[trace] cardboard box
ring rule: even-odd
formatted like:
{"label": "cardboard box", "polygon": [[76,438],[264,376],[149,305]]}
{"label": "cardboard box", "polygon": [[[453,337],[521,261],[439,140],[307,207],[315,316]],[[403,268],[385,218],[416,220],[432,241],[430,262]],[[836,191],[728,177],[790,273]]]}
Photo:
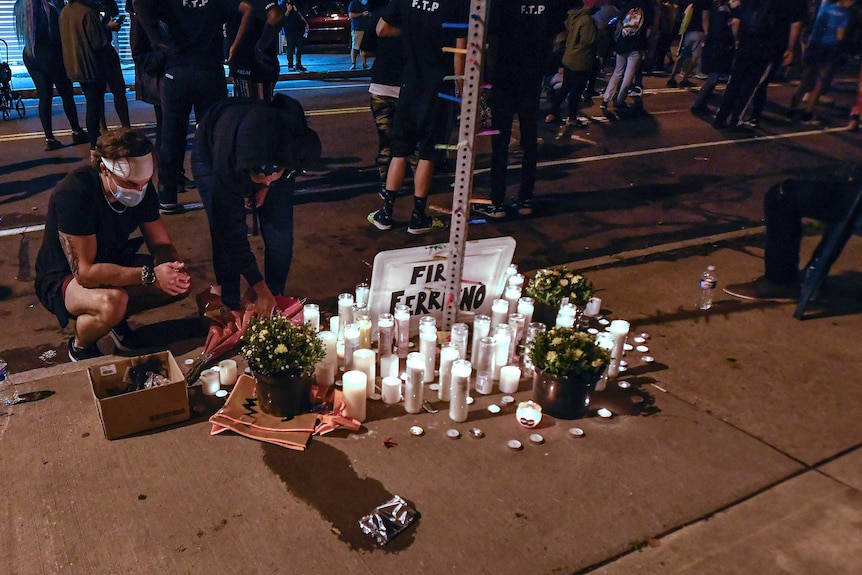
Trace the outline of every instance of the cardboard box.
{"label": "cardboard box", "polygon": [[[104,434],[107,439],[114,439],[135,433],[183,421],[189,418],[190,414],[187,385],[184,375],[171,352],[165,351],[149,355],[120,359],[107,363],[99,364],[88,368],[88,375],[102,425]],[[148,360],[155,357],[167,366],[170,383],[138,391],[118,394],[116,390],[126,386],[121,382],[128,368]]]}

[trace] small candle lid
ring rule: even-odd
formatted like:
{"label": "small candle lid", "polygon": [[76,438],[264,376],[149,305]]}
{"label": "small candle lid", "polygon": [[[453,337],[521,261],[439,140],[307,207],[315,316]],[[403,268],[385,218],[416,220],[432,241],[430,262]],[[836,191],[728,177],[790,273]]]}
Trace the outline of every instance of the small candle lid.
{"label": "small candle lid", "polygon": [[590,335],[595,335],[599,333],[599,330],[591,327],[587,329],[587,333],[592,334]]}
{"label": "small candle lid", "polygon": [[466,402],[468,405],[472,405],[474,402],[475,401],[473,397],[468,397],[466,401]]}
{"label": "small candle lid", "polygon": [[215,396],[218,398],[222,398],[227,397],[228,393],[225,389],[221,389],[215,392]]}
{"label": "small candle lid", "polygon": [[409,431],[411,435],[415,436],[419,436],[424,435],[424,429],[420,426],[411,426]]}
{"label": "small candle lid", "polygon": [[585,433],[583,429],[577,427],[573,427],[568,430],[569,435],[574,438],[579,438],[584,437]]}
{"label": "small candle lid", "polygon": [[501,409],[498,405],[494,404],[492,404],[487,407],[487,409],[490,413],[495,414],[500,413]]}
{"label": "small candle lid", "polygon": [[650,363],[655,362],[654,357],[646,355],[641,358],[643,362]]}
{"label": "small candle lid", "polygon": [[649,352],[649,347],[645,345],[638,345],[636,348],[637,351],[643,353]]}
{"label": "small candle lid", "polygon": [[618,387],[622,388],[623,389],[628,389],[632,386],[631,385],[628,381],[624,380],[622,380],[617,382]]}
{"label": "small candle lid", "polygon": [[507,445],[510,449],[514,450],[518,450],[522,449],[522,445],[520,441],[516,440],[508,440]]}
{"label": "small candle lid", "polygon": [[627,343],[625,343],[623,347],[624,351],[630,351],[634,348],[633,347],[631,344]]}
{"label": "small candle lid", "polygon": [[500,398],[501,403],[506,404],[511,404],[515,402],[515,398],[513,396],[509,395],[505,395]]}
{"label": "small candle lid", "polygon": [[440,385],[437,383],[432,383],[428,385],[428,389],[432,391],[437,391],[440,389]]}
{"label": "small candle lid", "polygon": [[537,444],[541,444],[545,441],[542,435],[537,433],[534,433],[529,436],[529,439],[532,443]]}
{"label": "small candle lid", "polygon": [[195,360],[191,358],[188,358],[183,361],[184,365],[190,365],[194,364]]}
{"label": "small candle lid", "polygon": [[446,432],[446,436],[451,439],[456,439],[460,438],[461,435],[458,429],[448,429]]}
{"label": "small candle lid", "polygon": [[636,336],[633,338],[633,342],[637,344],[641,344],[645,342],[645,338],[639,335],[640,336]]}
{"label": "small candle lid", "polygon": [[602,325],[606,326],[610,324],[610,321],[605,318],[600,318],[599,320],[598,318],[598,323]]}
{"label": "small candle lid", "polygon": [[609,410],[605,408],[600,408],[597,412],[600,417],[603,418],[608,419],[612,417],[613,413]]}
{"label": "small candle lid", "polygon": [[481,429],[477,428],[471,428],[468,433],[469,433],[471,437],[478,439],[482,438],[484,437],[484,433]]}

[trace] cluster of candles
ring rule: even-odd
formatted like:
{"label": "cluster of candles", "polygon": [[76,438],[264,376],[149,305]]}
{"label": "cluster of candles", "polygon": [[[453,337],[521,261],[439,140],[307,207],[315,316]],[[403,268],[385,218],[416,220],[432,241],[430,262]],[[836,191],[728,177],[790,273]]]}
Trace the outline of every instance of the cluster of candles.
{"label": "cluster of candles", "polygon": [[215,366],[202,372],[200,378],[202,392],[204,395],[224,397],[227,396],[229,389],[235,385],[238,377],[237,364],[235,360],[231,359],[227,359],[220,362]]}
{"label": "cluster of candles", "polygon": [[[440,346],[435,316],[424,315],[419,318],[418,351],[410,351],[410,307],[402,304],[396,305],[392,313],[382,313],[376,319],[377,349],[372,349],[372,321],[367,308],[369,286],[363,283],[356,286],[355,293],[343,293],[338,296],[338,315],[331,317],[329,329],[318,333],[327,353],[315,369],[316,383],[321,386],[330,386],[335,383],[341,359],[341,380],[347,414],[360,421],[366,420],[366,399],[381,399],[389,405],[403,401],[405,412],[417,414],[424,408],[426,384],[436,383],[439,401],[449,402],[449,418],[456,422],[466,422],[471,389],[482,395],[492,394],[496,385],[501,393],[516,393],[522,376],[531,376],[534,371],[525,347],[547,326],[532,320],[535,303],[533,299],[522,295],[524,276],[513,272],[507,278],[503,297],[492,301],[491,315],[478,314],[474,317],[471,343],[467,323],[452,324],[447,342]],[[609,376],[616,377],[629,327],[628,322],[615,320],[598,342],[611,350],[611,363],[607,371]],[[563,302],[557,317],[556,327],[573,327],[581,316],[575,305]],[[305,304],[304,320],[320,330],[320,312],[317,304]],[[582,314],[593,317],[599,314],[601,302],[600,298],[592,298]]]}

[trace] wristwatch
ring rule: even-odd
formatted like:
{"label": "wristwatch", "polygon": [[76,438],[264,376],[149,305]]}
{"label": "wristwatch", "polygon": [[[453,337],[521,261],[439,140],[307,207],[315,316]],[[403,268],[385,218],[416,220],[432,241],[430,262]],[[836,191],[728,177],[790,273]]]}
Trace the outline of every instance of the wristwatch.
{"label": "wristwatch", "polygon": [[149,265],[144,265],[141,269],[141,281],[142,285],[151,285],[155,283],[156,279],[155,271],[153,266]]}

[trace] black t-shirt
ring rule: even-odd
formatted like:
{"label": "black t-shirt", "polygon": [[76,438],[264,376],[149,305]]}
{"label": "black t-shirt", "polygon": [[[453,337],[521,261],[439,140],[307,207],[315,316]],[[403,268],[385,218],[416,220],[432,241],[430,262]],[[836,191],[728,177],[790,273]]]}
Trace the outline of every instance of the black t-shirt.
{"label": "black t-shirt", "polygon": [[[262,34],[266,22],[267,12],[272,8],[277,7],[277,0],[245,0],[252,5],[252,14],[244,37],[234,52],[234,56],[230,64],[230,71],[232,76],[246,79],[256,82],[273,82],[277,80],[279,73],[277,54],[278,46],[275,40],[264,51],[270,58],[272,65],[265,67],[257,63],[254,57],[255,47]],[[233,15],[228,23],[227,32],[228,41],[232,44],[237,34],[242,15],[238,12]]]}
{"label": "black t-shirt", "polygon": [[488,77],[498,81],[502,79],[532,78],[543,75],[551,58],[555,35],[565,30],[566,6],[562,0],[539,0],[533,4],[527,5],[509,0],[492,0],[489,10],[489,17],[487,33],[489,46]]}
{"label": "black t-shirt", "polygon": [[[282,28],[286,36],[300,36],[304,33],[306,26],[305,22],[300,15],[298,6],[293,2],[285,2],[280,5],[282,10],[286,13],[285,17],[282,21]],[[292,9],[288,15],[287,8],[289,4],[292,5]]]}
{"label": "black t-shirt", "polygon": [[137,207],[126,207],[117,203],[113,204],[117,209],[126,208],[121,214],[113,210],[105,197],[98,171],[88,166],[74,170],[61,180],[50,197],[43,239],[36,261],[36,291],[42,301],[43,294],[72,273],[60,242],[59,232],[76,236],[95,235],[97,244],[96,263],[113,263],[121,265],[131,265],[132,257],[140,244],[136,242],[129,242],[129,237],[144,223],[155,221],[159,218],[158,197],[153,185],[149,186],[142,202]]}
{"label": "black t-shirt", "polygon": [[781,56],[788,47],[790,27],[792,23],[803,21],[807,15],[806,0],[750,0],[741,5],[734,13],[734,17],[740,20],[738,36],[739,44],[738,54],[768,60],[772,60]]}
{"label": "black t-shirt", "polygon": [[168,56],[167,69],[177,65],[199,65],[220,66],[223,61],[223,25],[229,21],[238,10],[239,0],[210,0],[206,1],[170,0],[157,0],[152,3],[153,18],[162,20],[167,26],[171,40],[176,47],[176,52]]}
{"label": "black t-shirt", "polygon": [[405,39],[405,48],[407,52],[407,66],[420,76],[432,77],[445,75],[451,67],[452,56],[442,51],[443,47],[455,47],[455,38],[467,36],[464,28],[443,28],[444,23],[467,24],[469,15],[469,3],[465,0],[392,0],[382,13],[382,17],[388,24],[398,27]]}

